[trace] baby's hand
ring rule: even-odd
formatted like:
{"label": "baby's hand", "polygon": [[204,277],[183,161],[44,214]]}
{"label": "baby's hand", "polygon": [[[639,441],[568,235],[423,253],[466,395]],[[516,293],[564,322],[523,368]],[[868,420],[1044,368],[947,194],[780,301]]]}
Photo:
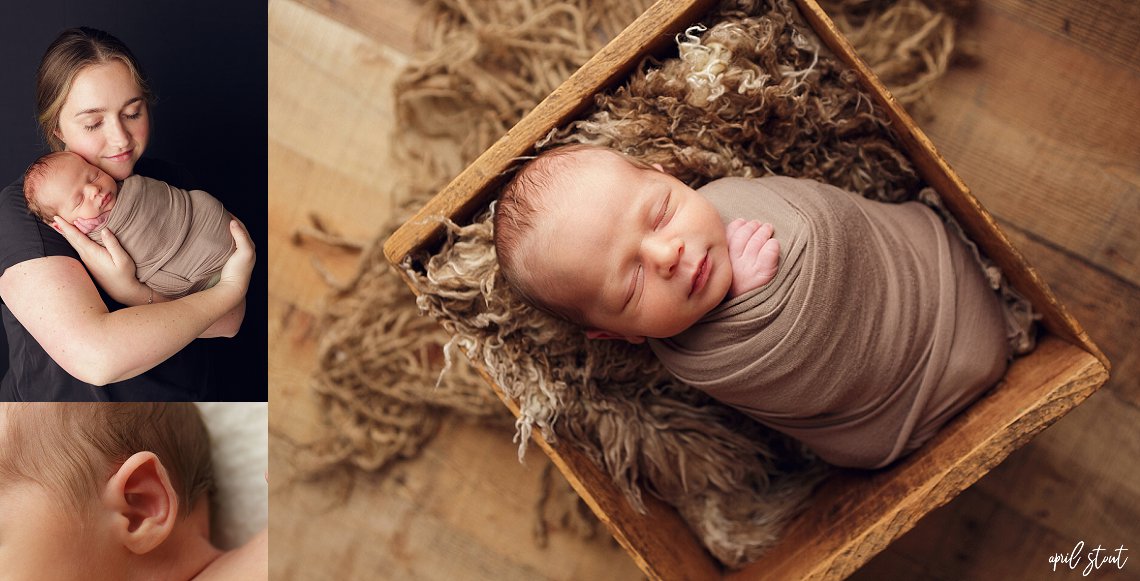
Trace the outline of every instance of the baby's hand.
{"label": "baby's hand", "polygon": [[737,218],[726,226],[729,256],[733,277],[729,294],[732,298],[765,285],[774,279],[778,269],[780,247],[778,241],[772,237],[774,230],[772,225],[755,220],[749,221]]}

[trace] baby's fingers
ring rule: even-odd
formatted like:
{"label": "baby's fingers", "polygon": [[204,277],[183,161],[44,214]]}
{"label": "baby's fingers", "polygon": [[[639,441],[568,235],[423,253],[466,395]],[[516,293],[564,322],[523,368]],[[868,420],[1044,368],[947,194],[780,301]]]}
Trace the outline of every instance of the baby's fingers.
{"label": "baby's fingers", "polygon": [[747,247],[754,234],[760,227],[759,221],[748,221],[736,227],[728,237],[728,245],[731,256],[738,257],[745,256]]}
{"label": "baby's fingers", "polygon": [[776,238],[771,238],[764,243],[757,256],[756,265],[757,272],[769,279],[775,275],[778,269],[779,262],[780,244]]}
{"label": "baby's fingers", "polygon": [[765,223],[759,225],[747,241],[744,247],[742,255],[747,258],[755,258],[759,253],[764,244],[770,240],[774,232],[774,228],[771,224]]}

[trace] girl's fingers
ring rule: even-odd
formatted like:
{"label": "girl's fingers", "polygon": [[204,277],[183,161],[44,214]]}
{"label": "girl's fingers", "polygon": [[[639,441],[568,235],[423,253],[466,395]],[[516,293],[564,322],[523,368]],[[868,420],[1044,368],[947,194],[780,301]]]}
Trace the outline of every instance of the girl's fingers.
{"label": "girl's fingers", "polygon": [[123,248],[110,228],[104,228],[101,238],[106,249],[116,264],[122,263],[124,259],[130,259],[133,264],[133,259]]}

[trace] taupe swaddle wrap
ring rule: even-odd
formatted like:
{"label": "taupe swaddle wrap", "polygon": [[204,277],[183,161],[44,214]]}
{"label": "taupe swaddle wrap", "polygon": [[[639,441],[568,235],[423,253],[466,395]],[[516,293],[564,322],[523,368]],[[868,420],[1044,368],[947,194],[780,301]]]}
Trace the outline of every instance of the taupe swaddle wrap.
{"label": "taupe swaddle wrap", "polygon": [[226,260],[235,249],[235,243],[229,229],[230,215],[218,200],[202,190],[184,190],[154,179],[133,175],[122,181],[115,204],[106,223],[88,234],[91,239],[102,244],[101,231],[108,226],[135,262],[137,278],[160,294],[175,298],[203,290],[212,285]]}
{"label": "taupe swaddle wrap", "polygon": [[725,222],[738,217],[771,222],[782,248],[777,277],[767,285],[722,303],[681,335],[649,343],[664,364],[679,379],[744,412],[772,428],[797,438],[830,464],[869,468],[883,467],[927,441],[941,425],[1001,378],[1010,352],[997,296],[987,285],[974,257],[928,208],[916,202],[884,205],[818,182],[781,177],[757,179],[727,178],[710,183],[699,191],[716,206]]}

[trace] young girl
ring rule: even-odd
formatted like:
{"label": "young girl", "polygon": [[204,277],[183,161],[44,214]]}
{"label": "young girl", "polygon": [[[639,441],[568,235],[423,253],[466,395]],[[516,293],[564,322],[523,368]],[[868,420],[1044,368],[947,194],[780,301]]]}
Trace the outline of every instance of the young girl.
{"label": "young girl", "polygon": [[[135,264],[113,241],[105,249],[72,228],[63,228],[63,236],[27,211],[20,180],[0,192],[0,297],[11,365],[0,386],[0,400],[183,400],[209,397],[209,362],[204,352],[186,347],[195,337],[233,336],[244,317],[244,299],[255,259],[252,241],[237,221],[230,225],[236,247],[214,287],[177,300],[155,295],[135,278]],[[151,95],[135,58],[123,43],[106,32],[87,28],[65,30],[44,54],[36,79],[37,111],[42,133],[54,151],[72,151],[119,181],[136,171],[162,178],[160,169],[139,161],[149,142]]]}

